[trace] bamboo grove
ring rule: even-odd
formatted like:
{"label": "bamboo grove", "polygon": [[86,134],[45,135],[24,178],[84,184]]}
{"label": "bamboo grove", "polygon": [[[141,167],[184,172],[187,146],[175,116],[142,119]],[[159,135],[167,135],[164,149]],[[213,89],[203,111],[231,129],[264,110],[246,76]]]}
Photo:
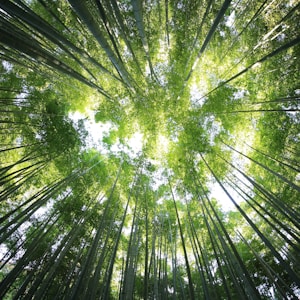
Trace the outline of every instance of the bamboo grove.
{"label": "bamboo grove", "polygon": [[[0,0],[0,201],[0,299],[300,299],[300,187],[299,108],[300,102],[299,69],[300,43],[299,28],[299,3],[295,0],[226,0],[222,1],[202,0],[67,0],[56,1],[34,0]],[[129,141],[136,132],[143,136],[141,150]],[[89,126],[92,122],[99,128],[98,142],[92,139]],[[110,127],[103,136],[100,129],[106,125]]]}

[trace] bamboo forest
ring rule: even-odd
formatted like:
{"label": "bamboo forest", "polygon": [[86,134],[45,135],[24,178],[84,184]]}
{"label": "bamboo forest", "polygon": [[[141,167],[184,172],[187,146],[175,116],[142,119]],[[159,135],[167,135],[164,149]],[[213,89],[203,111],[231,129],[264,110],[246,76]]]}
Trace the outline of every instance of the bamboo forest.
{"label": "bamboo forest", "polygon": [[182,299],[190,300],[212,299],[300,299],[300,31],[300,0],[32,0],[0,0],[0,278],[0,299],[123,299]]}

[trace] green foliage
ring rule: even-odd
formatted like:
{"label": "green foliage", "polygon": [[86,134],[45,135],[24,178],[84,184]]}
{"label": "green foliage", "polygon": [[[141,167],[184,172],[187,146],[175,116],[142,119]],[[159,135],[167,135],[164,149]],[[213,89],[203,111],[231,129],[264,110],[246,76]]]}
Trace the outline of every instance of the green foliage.
{"label": "green foliage", "polygon": [[[294,2],[192,1],[53,1],[35,0],[31,1],[2,1],[0,27],[0,212],[0,298],[8,299],[292,299],[300,296],[299,243],[299,153],[299,69],[298,4]],[[143,136],[141,147],[132,141],[136,133]],[[108,125],[110,132],[101,132]]]}

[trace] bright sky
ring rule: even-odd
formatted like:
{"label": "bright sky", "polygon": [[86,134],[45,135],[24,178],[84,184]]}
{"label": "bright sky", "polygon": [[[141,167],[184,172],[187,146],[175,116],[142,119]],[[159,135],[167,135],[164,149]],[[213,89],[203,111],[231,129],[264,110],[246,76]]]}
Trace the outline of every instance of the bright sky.
{"label": "bright sky", "polygon": [[[98,150],[102,153],[109,153],[103,146],[102,139],[107,135],[108,135],[111,130],[116,129],[115,125],[110,122],[100,123],[102,122],[95,122],[94,116],[91,110],[88,114],[88,118],[85,122],[85,127],[88,132],[87,148],[94,148]],[[143,134],[137,131],[127,140],[127,147],[126,147],[118,142],[112,145],[110,151],[116,153],[122,151],[128,154],[129,156],[134,157],[142,150],[143,144]],[[69,113],[69,118],[76,122],[81,119],[86,119],[86,116],[79,112]]]}
{"label": "bright sky", "polygon": [[[235,206],[231,200],[217,182],[211,182],[207,185],[210,191],[210,198],[215,198],[221,206],[223,210],[223,211],[227,212],[231,210],[235,210]],[[225,187],[228,192],[235,201],[238,204],[244,201],[231,187],[226,185]]]}
{"label": "bright sky", "polygon": [[[111,130],[116,129],[115,125],[110,122],[102,123],[100,122],[96,123],[94,119],[94,115],[91,110],[88,114],[88,119],[81,113],[77,112],[69,114],[70,119],[76,122],[81,119],[86,119],[84,124],[89,135],[87,141],[87,148],[94,148],[104,154],[111,152],[116,153],[123,152],[133,158],[137,156],[142,151],[143,145],[143,140],[144,136],[141,132],[137,131],[126,141],[126,146],[123,145],[118,141],[111,146],[110,150],[107,150],[104,146],[102,140],[104,136],[108,135]],[[158,171],[154,174],[154,184],[153,188],[157,189],[159,185],[163,183],[163,178],[162,174],[163,170],[160,166],[164,156],[169,150],[169,140],[163,135],[158,135],[156,154],[157,160],[150,160],[150,162],[158,167]],[[216,199],[221,205],[224,211],[234,210],[235,206],[217,182],[211,181],[208,186],[210,191],[210,197]],[[231,188],[227,186],[225,187],[232,196],[236,202],[239,203],[244,200]],[[235,155],[233,159],[234,162],[239,165],[239,168],[245,168],[245,160]],[[235,175],[241,178],[241,176],[236,171]],[[246,149],[243,149],[244,154]]]}

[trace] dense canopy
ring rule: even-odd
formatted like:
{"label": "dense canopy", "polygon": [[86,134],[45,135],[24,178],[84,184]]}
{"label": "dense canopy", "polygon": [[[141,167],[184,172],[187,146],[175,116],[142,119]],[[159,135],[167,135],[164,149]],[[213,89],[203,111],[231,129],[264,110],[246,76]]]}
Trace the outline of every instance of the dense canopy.
{"label": "dense canopy", "polygon": [[0,9],[0,228],[0,299],[300,299],[300,135],[299,37],[300,8],[298,0],[202,0],[70,0],[66,1],[26,0],[0,0]]}

